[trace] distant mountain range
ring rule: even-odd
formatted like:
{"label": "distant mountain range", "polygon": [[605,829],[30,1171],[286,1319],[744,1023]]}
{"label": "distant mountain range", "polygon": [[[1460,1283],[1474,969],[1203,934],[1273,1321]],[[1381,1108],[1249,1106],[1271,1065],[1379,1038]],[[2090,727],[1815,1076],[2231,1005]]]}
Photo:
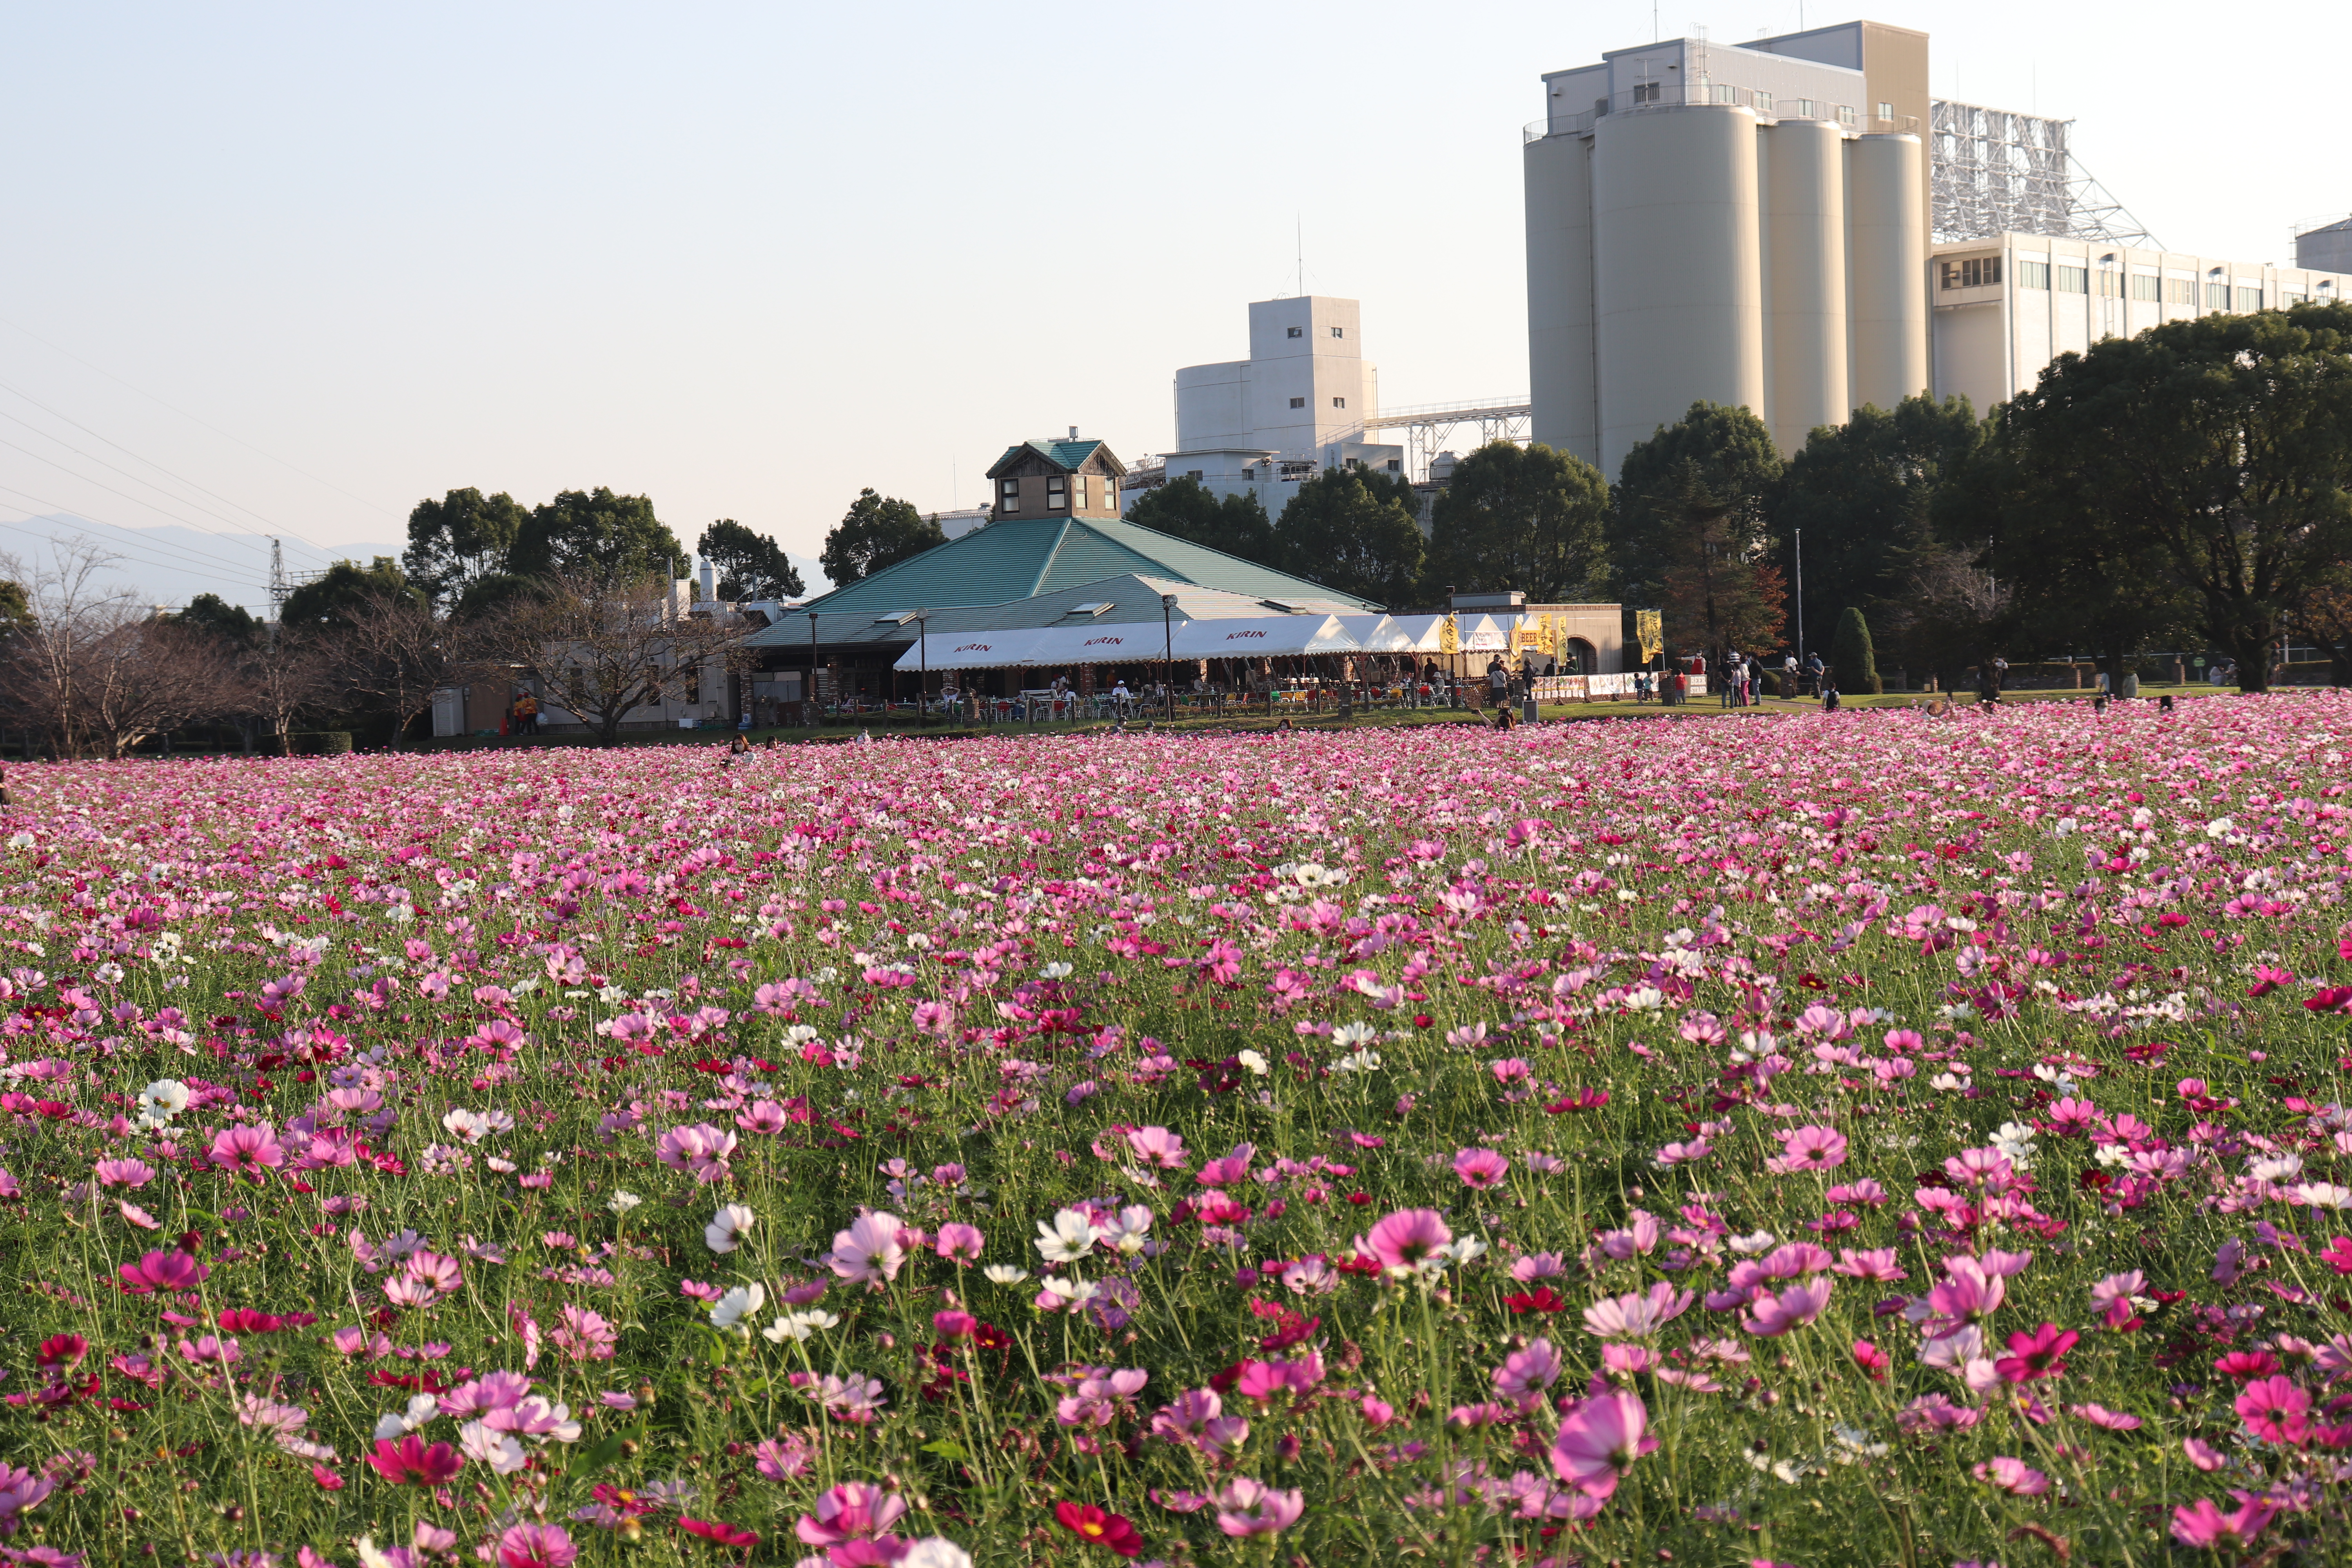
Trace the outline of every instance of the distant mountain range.
{"label": "distant mountain range", "polygon": [[[246,533],[208,533],[179,524],[134,529],[60,513],[0,523],[0,550],[30,567],[36,558],[47,556],[56,544],[85,541],[116,557],[106,574],[142,603],[177,607],[207,592],[264,618],[269,614],[268,586],[271,542],[268,535]],[[289,538],[282,540],[285,571],[295,584],[341,559],[365,563],[379,555],[398,557],[405,547],[404,542],[374,541],[316,546]],[[828,591],[830,585],[814,559],[788,555],[814,593]]]}

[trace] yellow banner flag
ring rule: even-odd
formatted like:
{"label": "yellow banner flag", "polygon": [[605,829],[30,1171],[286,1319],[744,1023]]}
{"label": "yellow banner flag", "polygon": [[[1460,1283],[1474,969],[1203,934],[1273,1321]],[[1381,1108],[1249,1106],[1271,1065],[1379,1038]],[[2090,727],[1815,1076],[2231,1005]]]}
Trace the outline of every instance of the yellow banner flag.
{"label": "yellow banner flag", "polygon": [[1439,651],[1450,657],[1459,653],[1461,647],[1460,632],[1455,616],[1450,614],[1441,623],[1439,639]]}

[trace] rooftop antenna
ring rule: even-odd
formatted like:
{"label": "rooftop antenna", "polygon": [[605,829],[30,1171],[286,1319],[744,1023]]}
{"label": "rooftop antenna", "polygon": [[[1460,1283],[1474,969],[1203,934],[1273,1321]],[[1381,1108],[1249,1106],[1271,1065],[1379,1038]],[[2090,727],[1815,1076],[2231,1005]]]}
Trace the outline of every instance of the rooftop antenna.
{"label": "rooftop antenna", "polygon": [[1303,254],[1303,214],[1295,211],[1295,237],[1297,248],[1297,289],[1299,297],[1305,298]]}

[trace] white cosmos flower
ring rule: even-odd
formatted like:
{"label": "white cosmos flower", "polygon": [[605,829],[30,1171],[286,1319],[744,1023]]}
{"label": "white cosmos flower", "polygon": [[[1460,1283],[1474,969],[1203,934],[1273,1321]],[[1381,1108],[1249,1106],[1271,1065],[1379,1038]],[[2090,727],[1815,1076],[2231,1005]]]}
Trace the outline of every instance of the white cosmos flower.
{"label": "white cosmos flower", "polygon": [[730,1204],[720,1207],[705,1228],[706,1244],[714,1253],[722,1254],[735,1250],[740,1240],[756,1224],[756,1215],[743,1205]]}
{"label": "white cosmos flower", "polygon": [[501,1476],[510,1474],[527,1465],[528,1457],[517,1438],[510,1434],[493,1430],[480,1420],[465,1424],[459,1431],[459,1449],[466,1458],[486,1464]]}
{"label": "white cosmos flower", "polygon": [[1064,1208],[1056,1214],[1051,1223],[1039,1222],[1036,1227],[1039,1237],[1035,1245],[1049,1263],[1065,1263],[1075,1261],[1086,1256],[1103,1234],[1080,1212]]}
{"label": "white cosmos flower", "polygon": [[1748,1236],[1729,1237],[1727,1245],[1733,1253],[1743,1257],[1759,1255],[1768,1251],[1777,1245],[1777,1238],[1769,1232],[1760,1230]]}
{"label": "white cosmos flower", "polygon": [[184,1110],[189,1102],[190,1091],[185,1084],[174,1079],[164,1079],[152,1081],[141,1092],[137,1102],[142,1116],[152,1121],[165,1120]]}
{"label": "white cosmos flower", "polygon": [[616,1189],[608,1202],[608,1208],[616,1215],[625,1215],[630,1210],[641,1205],[643,1200],[639,1195],[623,1189]]}
{"label": "white cosmos flower", "polygon": [[2247,1174],[2256,1182],[2277,1183],[2286,1181],[2299,1174],[2302,1169],[2302,1161],[2298,1155],[2288,1153],[2283,1155],[2255,1159],[2248,1166]]}
{"label": "white cosmos flower", "polygon": [[929,1537],[916,1542],[898,1562],[898,1568],[972,1568],[972,1558],[960,1547],[941,1537]]}
{"label": "white cosmos flower", "polygon": [[772,1342],[781,1344],[787,1339],[803,1342],[818,1331],[836,1327],[840,1321],[836,1315],[819,1310],[792,1311],[779,1317],[768,1327],[761,1331],[762,1336]]}
{"label": "white cosmos flower", "polygon": [[420,1394],[412,1397],[403,1413],[383,1413],[374,1430],[375,1441],[395,1440],[424,1426],[439,1415],[437,1399],[430,1394]]}
{"label": "white cosmos flower", "polygon": [[1005,1264],[988,1265],[983,1271],[985,1275],[992,1282],[1001,1286],[1010,1286],[1017,1284],[1030,1277],[1025,1268]]}
{"label": "white cosmos flower", "polygon": [[722,1331],[735,1327],[743,1318],[759,1310],[765,1302],[764,1285],[754,1282],[746,1286],[740,1286],[727,1291],[712,1308],[711,1325]]}
{"label": "white cosmos flower", "polygon": [[1254,1049],[1245,1049],[1238,1054],[1237,1059],[1240,1065],[1255,1076],[1265,1076],[1269,1070],[1269,1064],[1265,1057]]}
{"label": "white cosmos flower", "polygon": [[2352,1189],[2339,1184],[2321,1182],[2300,1184],[2293,1191],[2296,1201],[2315,1208],[2341,1209],[2352,1204]]}
{"label": "white cosmos flower", "polygon": [[1109,1242],[1115,1250],[1125,1256],[1133,1257],[1143,1251],[1153,1215],[1147,1206],[1137,1205],[1123,1208],[1110,1225],[1100,1227],[1100,1239]]}
{"label": "white cosmos flower", "polygon": [[1073,973],[1073,967],[1066,963],[1055,962],[1043,965],[1039,972],[1041,978],[1051,981],[1056,981],[1068,978]]}

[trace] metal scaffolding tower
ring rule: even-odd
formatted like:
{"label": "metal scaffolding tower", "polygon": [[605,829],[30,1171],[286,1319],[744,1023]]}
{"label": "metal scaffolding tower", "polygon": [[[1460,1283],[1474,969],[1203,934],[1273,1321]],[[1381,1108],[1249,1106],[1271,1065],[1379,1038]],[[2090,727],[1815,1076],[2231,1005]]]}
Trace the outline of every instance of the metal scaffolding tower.
{"label": "metal scaffolding tower", "polygon": [[2073,157],[2068,146],[2069,122],[1938,99],[1930,105],[1930,177],[1933,238],[1939,243],[1980,238],[2010,231],[2162,248],[2147,229]]}
{"label": "metal scaffolding tower", "polygon": [[1529,438],[1530,403],[1525,396],[1399,407],[1363,422],[1362,432],[1402,430],[1405,434],[1408,472],[1416,481],[1427,479],[1431,463],[1460,426],[1476,425],[1481,445],[1502,438],[1523,443]]}

